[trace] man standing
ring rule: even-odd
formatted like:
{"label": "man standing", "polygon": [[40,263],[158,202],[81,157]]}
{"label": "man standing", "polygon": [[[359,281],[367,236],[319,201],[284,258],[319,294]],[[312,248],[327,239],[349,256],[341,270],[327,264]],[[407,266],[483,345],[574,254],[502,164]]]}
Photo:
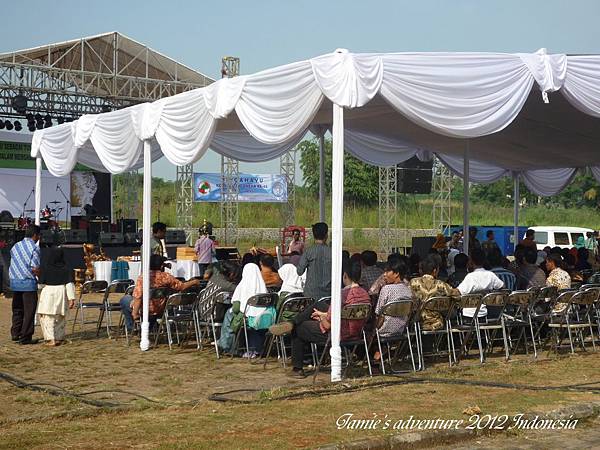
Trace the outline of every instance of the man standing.
{"label": "man standing", "polygon": [[159,255],[164,257],[168,257],[164,244],[164,240],[166,233],[166,224],[159,222],[155,222],[152,226],[152,231],[153,235],[150,241],[151,254]]}
{"label": "man standing", "polygon": [[326,223],[320,222],[312,226],[313,236],[316,244],[306,249],[302,255],[297,268],[297,273],[300,277],[306,270],[306,281],[304,287],[304,295],[317,300],[323,297],[327,297],[331,296],[331,269],[332,261],[331,248],[327,245],[328,227]]}
{"label": "man standing", "polygon": [[37,339],[32,339],[34,331],[34,318],[38,301],[36,276],[39,275],[40,259],[40,250],[37,244],[40,236],[40,227],[36,225],[30,225],[26,231],[25,238],[15,244],[11,250],[11,262],[9,270],[10,286],[13,292],[12,307],[12,319],[11,336],[12,340],[24,345],[38,343]]}
{"label": "man standing", "polygon": [[211,230],[209,231],[206,225],[199,229],[199,238],[195,244],[195,250],[200,271],[199,276],[203,277],[207,267],[211,264],[214,252],[215,246],[214,242],[209,235]]}
{"label": "man standing", "polygon": [[488,258],[491,253],[496,250],[500,250],[498,245],[495,240],[494,232],[493,230],[489,230],[486,232],[486,236],[487,240],[482,243],[482,248]]}
{"label": "man standing", "polygon": [[528,247],[533,248],[537,250],[537,243],[535,240],[535,231],[532,229],[528,229],[526,232],[525,238],[518,243],[524,247]]}

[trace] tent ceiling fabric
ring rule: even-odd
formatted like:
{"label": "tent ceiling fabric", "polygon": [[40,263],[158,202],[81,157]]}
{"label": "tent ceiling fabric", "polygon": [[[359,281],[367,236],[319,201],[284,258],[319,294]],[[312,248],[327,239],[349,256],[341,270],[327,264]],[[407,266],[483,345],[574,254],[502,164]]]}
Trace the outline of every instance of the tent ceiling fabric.
{"label": "tent ceiling fabric", "polygon": [[71,170],[77,161],[93,161],[95,168],[117,173],[139,166],[144,139],[153,143],[153,158],[163,155],[176,166],[196,162],[211,147],[218,152],[240,160],[257,162],[275,158],[294,146],[313,125],[331,126],[332,103],[345,107],[345,146],[350,153],[371,164],[387,166],[400,162],[416,154],[423,159],[435,152],[457,175],[462,173],[462,157],[469,138],[471,166],[470,179],[480,182],[490,182],[510,173],[520,172],[528,186],[540,195],[552,195],[571,179],[577,168],[600,165],[600,55],[549,55],[542,49],[531,54],[473,53],[417,53],[353,54],[343,50],[249,75],[220,80],[207,87],[118,111],[83,117],[75,122],[37,131],[32,144],[32,157],[40,153],[53,174],[62,175]]}

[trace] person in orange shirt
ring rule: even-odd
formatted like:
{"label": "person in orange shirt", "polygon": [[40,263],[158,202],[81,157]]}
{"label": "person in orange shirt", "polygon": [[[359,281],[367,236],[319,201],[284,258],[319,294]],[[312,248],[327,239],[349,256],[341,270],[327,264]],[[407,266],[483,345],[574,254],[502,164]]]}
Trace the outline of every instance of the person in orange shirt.
{"label": "person in orange shirt", "polygon": [[264,254],[260,256],[260,268],[262,277],[265,283],[266,287],[281,287],[282,281],[278,273],[274,268],[274,258],[269,254]]}

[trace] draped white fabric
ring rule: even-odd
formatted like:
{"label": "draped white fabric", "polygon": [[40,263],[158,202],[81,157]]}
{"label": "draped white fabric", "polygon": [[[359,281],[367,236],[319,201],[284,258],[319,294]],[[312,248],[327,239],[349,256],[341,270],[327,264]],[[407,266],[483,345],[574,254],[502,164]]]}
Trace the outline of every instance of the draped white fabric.
{"label": "draped white fabric", "polygon": [[522,179],[529,190],[541,196],[552,196],[557,194],[563,190],[572,180],[578,170],[574,168],[561,168],[559,169],[552,169],[528,171],[522,173]]}
{"label": "draped white fabric", "polygon": [[[405,160],[416,154],[423,158],[435,153],[457,174],[461,175],[464,138],[472,138],[471,181],[491,182],[512,171],[519,172],[534,191],[541,194],[554,193],[571,177],[572,171],[545,172],[566,167],[600,166],[600,128],[594,118],[600,118],[600,55],[582,56],[550,55],[542,49],[532,54],[468,53],[420,53],[354,54],[343,50],[249,75],[220,80],[209,86],[153,102],[103,114],[86,115],[74,122],[36,131],[32,143],[32,157],[41,154],[52,175],[65,176],[80,162],[95,169],[116,173],[141,167],[143,140],[151,144],[153,160],[164,155],[174,165],[193,163],[203,156],[209,147],[222,154],[242,161],[257,162],[276,158],[294,146],[311,126],[330,127],[332,103],[346,108],[345,146],[348,152],[372,165],[388,166]],[[567,102],[553,96],[547,106],[548,92],[561,91]],[[538,89],[543,95],[532,96]]]}

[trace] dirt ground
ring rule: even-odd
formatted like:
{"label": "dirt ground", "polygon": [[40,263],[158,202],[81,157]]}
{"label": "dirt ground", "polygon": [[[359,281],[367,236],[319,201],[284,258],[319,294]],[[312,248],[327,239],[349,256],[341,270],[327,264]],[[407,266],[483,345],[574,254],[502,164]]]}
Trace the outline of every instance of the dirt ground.
{"label": "dirt ground", "polygon": [[[350,413],[359,418],[388,415],[392,418],[421,417],[464,418],[464,408],[476,405],[484,412],[495,414],[550,409],[575,402],[598,398],[595,393],[498,388],[442,383],[435,380],[465,380],[557,386],[566,384],[599,382],[600,355],[594,352],[536,360],[524,355],[509,363],[494,357],[482,367],[473,360],[450,369],[442,361],[417,376],[430,378],[427,382],[400,384],[401,379],[381,376],[346,381],[333,387],[328,383],[329,374],[323,373],[313,387],[312,378],[295,380],[274,361],[264,370],[262,365],[227,357],[217,360],[211,347],[198,352],[194,346],[170,350],[165,343],[147,352],[140,352],[137,339],[128,347],[124,339],[107,339],[105,333],[95,337],[95,326],[89,324],[83,334],[77,329],[64,346],[52,348],[43,345],[21,346],[10,342],[10,301],[0,296],[0,371],[26,382],[45,386],[50,384],[83,397],[58,396],[18,388],[0,378],[0,448],[302,448],[382,434],[382,430],[358,430],[338,429],[336,422],[341,415]],[[209,400],[210,394],[237,390],[251,390],[226,394],[228,398],[256,401],[250,405]],[[111,407],[99,407],[82,402],[81,398],[111,403]],[[278,398],[305,393],[301,398],[284,400]]]}

